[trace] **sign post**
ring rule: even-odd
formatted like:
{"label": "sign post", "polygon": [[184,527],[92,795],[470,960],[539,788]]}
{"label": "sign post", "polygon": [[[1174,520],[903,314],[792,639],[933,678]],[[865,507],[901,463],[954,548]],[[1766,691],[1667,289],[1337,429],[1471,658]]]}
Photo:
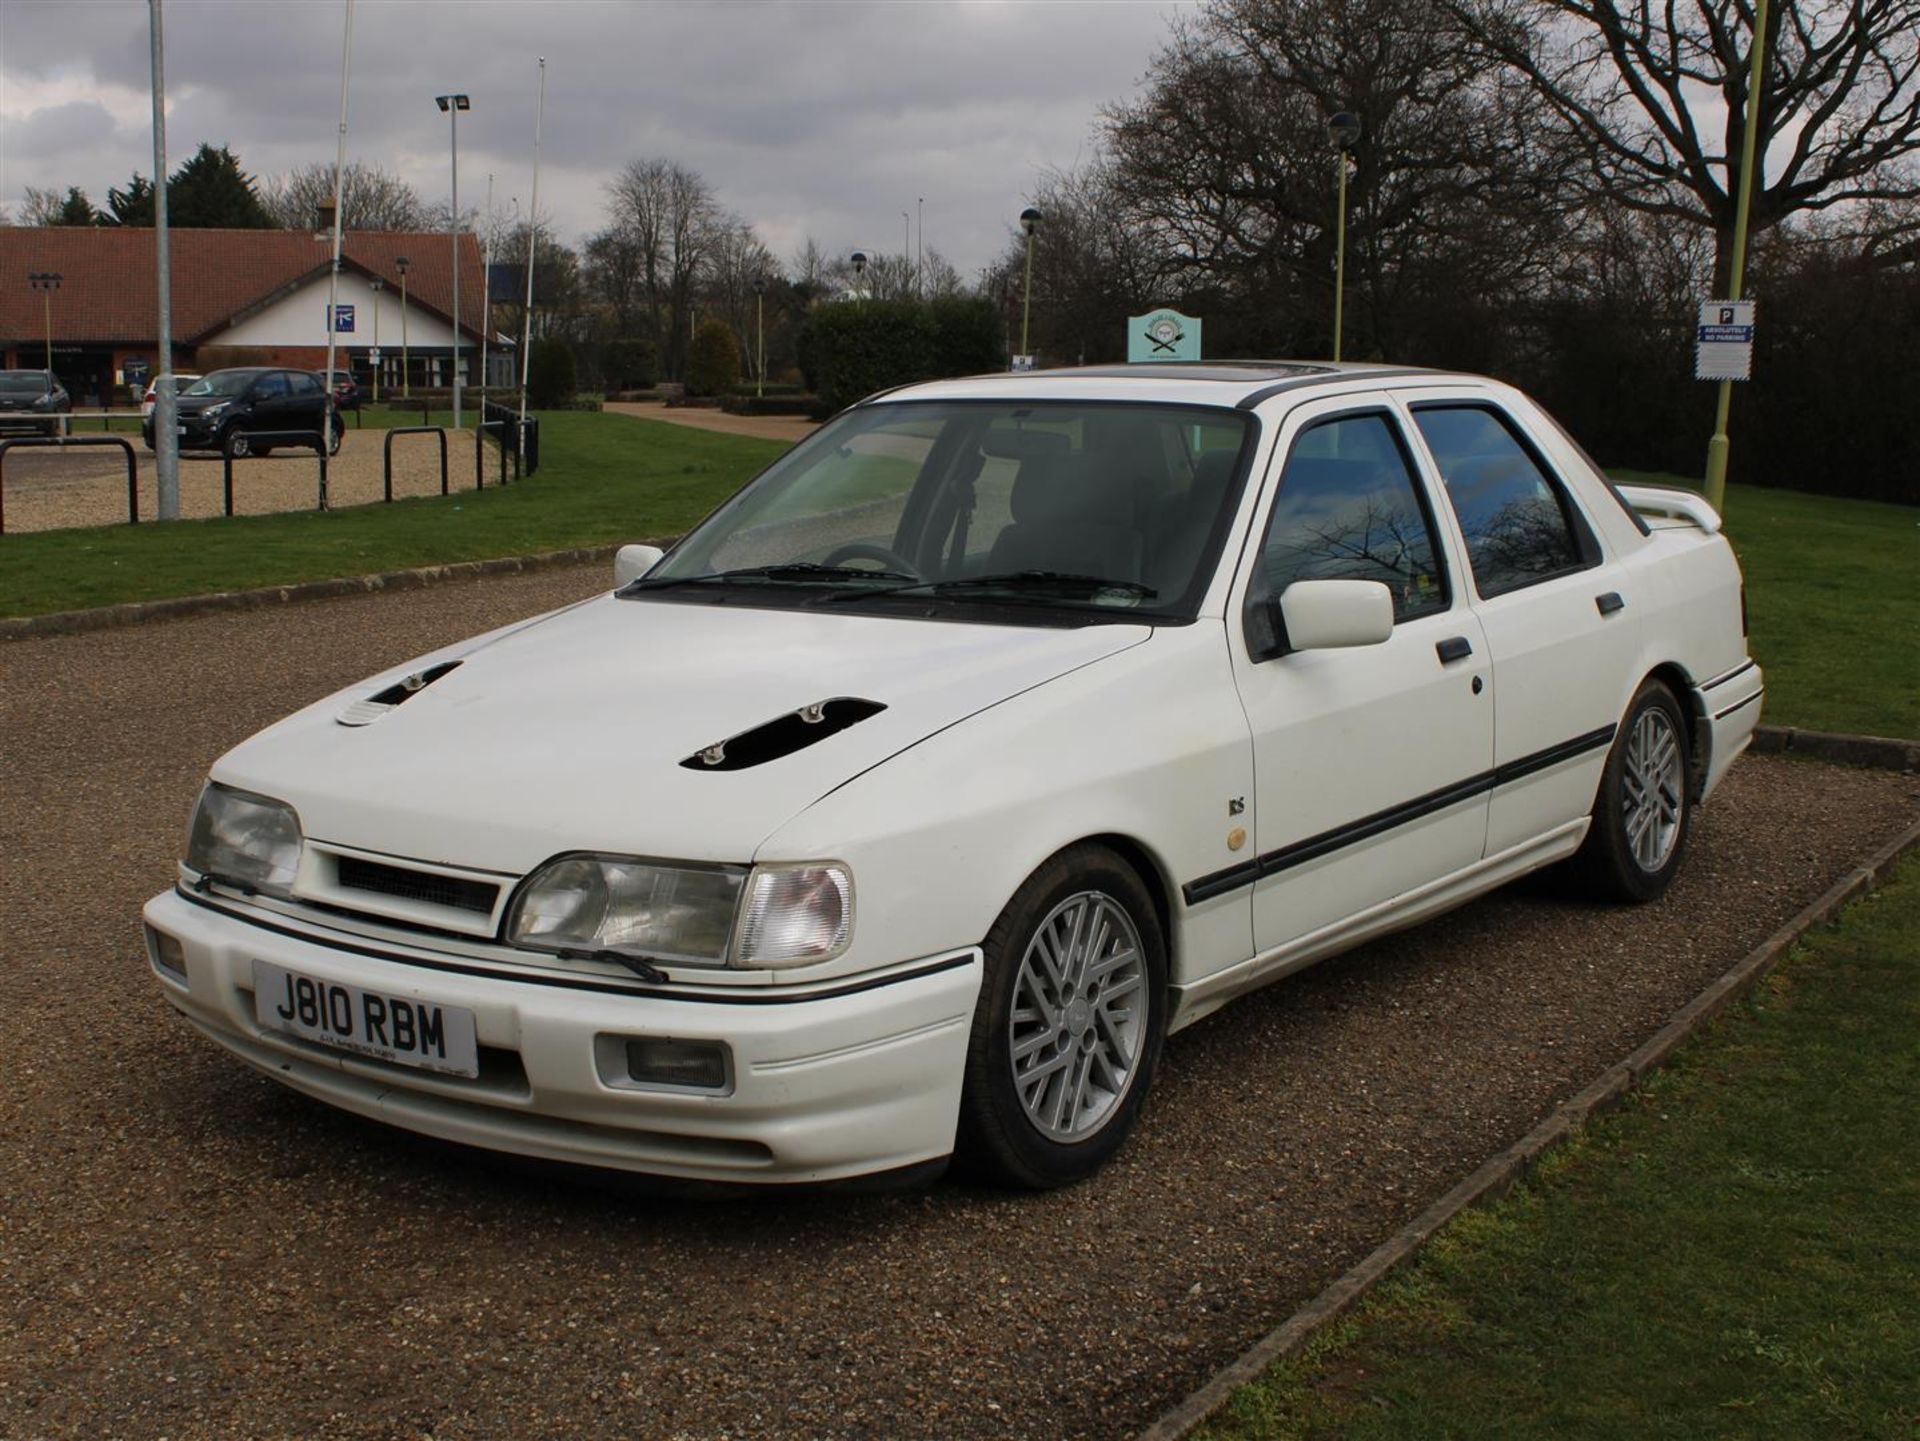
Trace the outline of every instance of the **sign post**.
{"label": "sign post", "polygon": [[1202,339],[1202,320],[1165,307],[1128,319],[1128,363],[1162,361],[1192,361],[1201,359]]}
{"label": "sign post", "polygon": [[1696,335],[1696,378],[1701,380],[1748,381],[1751,377],[1755,306],[1753,301],[1709,300],[1701,304]]}

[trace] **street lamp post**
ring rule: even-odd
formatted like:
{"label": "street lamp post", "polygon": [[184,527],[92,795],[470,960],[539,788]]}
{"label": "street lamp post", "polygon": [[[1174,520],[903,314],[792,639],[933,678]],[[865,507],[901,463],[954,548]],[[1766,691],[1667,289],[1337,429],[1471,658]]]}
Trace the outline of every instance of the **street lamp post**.
{"label": "street lamp post", "polygon": [[59,272],[43,271],[39,272],[28,272],[27,277],[32,288],[41,291],[43,296],[43,316],[45,331],[45,358],[50,386],[53,369],[51,355],[51,321],[50,304],[51,292],[60,288],[64,275]]}
{"label": "street lamp post", "polygon": [[764,276],[757,276],[753,283],[756,299],[756,399],[764,396],[765,355],[764,336],[764,295],[768,284]]}
{"label": "street lamp post", "polygon": [[397,256],[393,262],[400,278],[402,319],[402,384],[403,400],[410,399],[410,367],[408,349],[408,288],[407,277],[411,262],[407,256]]}
{"label": "street lamp post", "polygon": [[1337,186],[1336,259],[1336,284],[1332,358],[1336,363],[1342,359],[1346,203],[1349,151],[1361,132],[1361,121],[1357,115],[1343,111],[1335,114],[1327,121],[1327,133],[1336,155]]}
{"label": "street lamp post", "polygon": [[453,428],[459,430],[461,422],[460,291],[459,280],[460,276],[458,182],[457,115],[471,108],[469,95],[461,93],[436,96],[436,103],[441,111],[449,115],[450,127],[451,185],[451,205],[449,224],[453,268],[452,277],[452,396]]}
{"label": "street lamp post", "polygon": [[383,361],[379,337],[381,304],[385,283],[383,279],[376,277],[369,280],[369,286],[374,295],[373,308],[374,331],[371,353],[372,402],[377,406],[380,398],[380,379]]}
{"label": "street lamp post", "polygon": [[1029,333],[1032,269],[1035,237],[1042,222],[1041,212],[1036,208],[1029,206],[1020,213],[1019,222],[1027,237],[1022,311],[1021,356],[1030,355],[1029,344]]}

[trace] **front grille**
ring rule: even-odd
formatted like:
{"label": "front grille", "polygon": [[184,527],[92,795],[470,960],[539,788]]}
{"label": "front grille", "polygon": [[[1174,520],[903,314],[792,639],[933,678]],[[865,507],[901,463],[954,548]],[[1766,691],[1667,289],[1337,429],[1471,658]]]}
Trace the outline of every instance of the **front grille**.
{"label": "front grille", "polygon": [[358,890],[490,916],[498,899],[498,886],[483,882],[418,871],[344,855],[336,856],[338,885],[343,889]]}

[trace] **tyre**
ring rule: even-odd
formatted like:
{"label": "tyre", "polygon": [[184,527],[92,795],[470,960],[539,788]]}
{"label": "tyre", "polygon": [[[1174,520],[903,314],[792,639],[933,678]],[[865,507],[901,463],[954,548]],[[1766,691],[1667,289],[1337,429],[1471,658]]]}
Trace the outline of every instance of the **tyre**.
{"label": "tyre", "polygon": [[1587,836],[1570,864],[1574,878],[1585,891],[1598,897],[1634,902],[1653,901],[1665,892],[1681,865],[1690,831],[1692,804],[1687,724],[1679,701],[1665,684],[1650,679],[1637,691],[1616,736],[1604,770]]}
{"label": "tyre", "polygon": [[341,447],[343,436],[343,426],[337,426],[329,432],[327,453],[329,457],[337,455]]}
{"label": "tyre", "polygon": [[249,436],[244,432],[234,432],[224,441],[224,447],[233,458],[247,458],[252,452],[252,444]]}
{"label": "tyre", "polygon": [[1027,880],[1002,912],[984,943],[985,975],[969,1043],[956,1151],[962,1166],[990,1181],[1037,1190],[1069,1184],[1093,1173],[1119,1149],[1134,1125],[1158,1062],[1166,1025],[1166,946],[1157,912],[1138,874],[1109,848],[1083,843],[1058,854]]}

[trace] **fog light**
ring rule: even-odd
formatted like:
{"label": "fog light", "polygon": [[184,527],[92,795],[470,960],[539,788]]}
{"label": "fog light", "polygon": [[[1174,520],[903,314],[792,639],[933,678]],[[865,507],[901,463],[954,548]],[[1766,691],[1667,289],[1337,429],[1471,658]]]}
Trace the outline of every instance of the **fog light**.
{"label": "fog light", "polygon": [[716,1090],[726,1090],[729,1074],[729,1051],[723,1043],[708,1041],[690,1041],[667,1038],[628,1038],[625,1048],[628,1074],[632,1081],[642,1084]]}
{"label": "fog light", "polygon": [[183,944],[176,938],[149,926],[144,927],[150,960],[153,965],[184,984],[188,980]]}

